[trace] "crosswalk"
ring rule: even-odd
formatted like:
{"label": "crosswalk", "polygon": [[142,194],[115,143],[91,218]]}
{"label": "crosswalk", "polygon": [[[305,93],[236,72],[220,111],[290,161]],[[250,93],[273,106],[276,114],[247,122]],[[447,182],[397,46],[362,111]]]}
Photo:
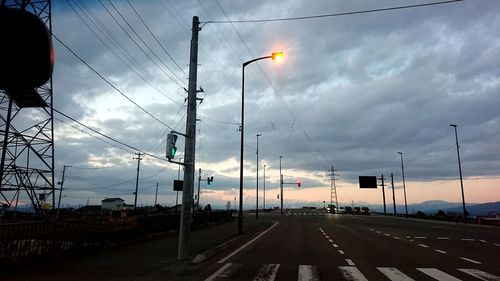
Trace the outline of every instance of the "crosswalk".
{"label": "crosswalk", "polygon": [[[410,281],[421,280],[424,275],[432,279],[440,281],[454,281],[471,280],[496,281],[500,281],[500,277],[478,269],[462,268],[458,268],[454,270],[440,270],[436,268],[421,268],[405,273],[398,269],[393,267],[376,267],[376,270],[381,274],[371,277],[375,280]],[[243,270],[245,264],[235,263],[226,263],[204,281],[241,280],[241,275],[237,272],[242,271],[248,272],[248,270]],[[280,264],[264,264],[257,270],[254,276],[251,280],[258,281],[272,281],[279,277],[280,271]],[[322,280],[318,266],[314,265],[298,265],[296,277],[298,281],[318,281]],[[369,279],[355,266],[339,266],[337,269],[344,280],[355,281],[368,281]],[[333,266],[330,270],[336,270]],[[288,277],[287,280],[293,280]]]}

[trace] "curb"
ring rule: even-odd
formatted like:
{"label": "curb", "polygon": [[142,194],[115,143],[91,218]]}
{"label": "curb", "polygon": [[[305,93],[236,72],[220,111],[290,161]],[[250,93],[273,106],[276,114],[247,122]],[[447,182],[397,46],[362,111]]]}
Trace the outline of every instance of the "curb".
{"label": "curb", "polygon": [[199,254],[195,256],[191,263],[198,264],[211,257],[232,246],[245,239],[250,238],[265,230],[264,228],[261,232],[262,227],[269,228],[268,223],[263,223],[265,224],[260,224],[244,233],[218,245]]}

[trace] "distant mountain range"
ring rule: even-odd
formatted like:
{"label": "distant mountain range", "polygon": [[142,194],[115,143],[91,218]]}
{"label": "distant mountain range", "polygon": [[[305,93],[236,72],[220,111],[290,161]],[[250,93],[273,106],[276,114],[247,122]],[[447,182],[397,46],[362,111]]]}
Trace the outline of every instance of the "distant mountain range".
{"label": "distant mountain range", "polygon": [[[456,203],[448,202],[440,200],[432,200],[430,201],[425,201],[421,203],[408,205],[408,213],[413,214],[420,211],[428,215],[435,215],[440,209],[446,213],[462,213],[462,203]],[[479,204],[470,203],[466,203],[466,209],[470,215],[477,216],[485,216],[489,215],[500,214],[500,201],[496,202],[492,202]],[[383,205],[366,205],[374,211],[379,212],[383,212]],[[404,213],[405,211],[404,205],[397,205],[396,210],[398,214]],[[386,207],[387,212],[393,214],[393,204],[387,204]]]}

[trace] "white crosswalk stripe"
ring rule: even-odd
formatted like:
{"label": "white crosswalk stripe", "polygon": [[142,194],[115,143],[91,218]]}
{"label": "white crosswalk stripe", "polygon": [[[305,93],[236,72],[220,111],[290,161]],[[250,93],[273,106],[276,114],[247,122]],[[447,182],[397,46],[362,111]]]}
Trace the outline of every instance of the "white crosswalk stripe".
{"label": "white crosswalk stripe", "polygon": [[383,267],[377,267],[377,269],[392,281],[414,281],[414,280],[395,268]]}
{"label": "white crosswalk stripe", "polygon": [[500,281],[500,277],[475,269],[457,269],[460,271],[470,275],[477,278],[481,280],[488,281]]}
{"label": "white crosswalk stripe", "polygon": [[368,281],[362,273],[354,266],[341,266],[339,268],[342,274],[342,276],[346,279],[344,280],[355,281]]}
{"label": "white crosswalk stripe", "polygon": [[[455,273],[442,271],[436,268],[415,268],[420,272],[438,281],[460,281],[462,280],[452,275],[466,274],[478,280],[489,281],[500,281],[500,277],[477,269],[465,268],[457,268]],[[241,280],[240,269],[245,273],[244,264],[238,263],[226,263],[204,281],[208,281]],[[255,273],[253,281],[274,281],[280,275],[280,264],[263,264],[258,270],[254,267],[253,271]],[[369,280],[355,265],[350,259],[345,259],[349,266],[337,266],[343,280],[354,281],[367,281]],[[414,276],[408,275],[393,267],[375,267],[385,277],[384,280],[397,281],[412,281],[421,279],[423,276]],[[317,265],[298,265],[297,281],[320,281],[320,272]],[[381,280],[381,275],[375,276],[368,275],[368,277],[374,280]],[[283,279],[283,276],[278,278]],[[330,271],[327,275],[332,273]],[[414,271],[412,274],[416,274]]]}
{"label": "white crosswalk stripe", "polygon": [[435,279],[441,281],[461,281],[461,279],[456,278],[444,272],[434,268],[418,268],[416,269]]}
{"label": "white crosswalk stripe", "polygon": [[278,270],[280,266],[280,264],[264,264],[260,269],[257,275],[254,279],[254,281],[274,281],[275,278]]}

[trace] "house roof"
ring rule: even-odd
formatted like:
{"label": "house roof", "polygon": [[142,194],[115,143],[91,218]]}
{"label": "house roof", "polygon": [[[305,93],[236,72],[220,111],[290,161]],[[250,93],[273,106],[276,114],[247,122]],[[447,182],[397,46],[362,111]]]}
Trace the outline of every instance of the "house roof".
{"label": "house roof", "polygon": [[124,200],[120,198],[106,198],[101,201],[103,202],[113,202],[120,201],[124,202]]}

